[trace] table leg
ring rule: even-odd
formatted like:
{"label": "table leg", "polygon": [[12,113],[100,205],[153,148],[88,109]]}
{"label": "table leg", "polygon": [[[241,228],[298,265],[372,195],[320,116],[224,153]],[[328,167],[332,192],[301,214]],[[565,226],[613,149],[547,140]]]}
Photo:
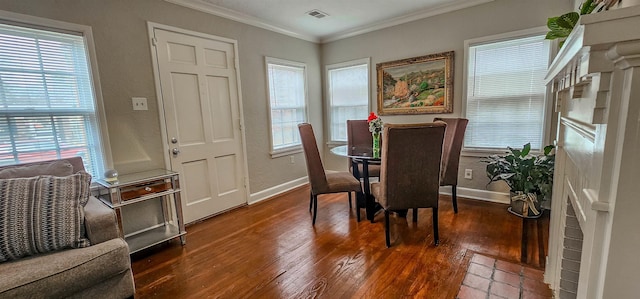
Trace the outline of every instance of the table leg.
{"label": "table leg", "polygon": [[370,191],[369,169],[368,168],[368,160],[364,159],[362,160],[363,168],[363,191],[365,199],[366,211],[368,221],[369,219],[373,224],[373,220],[375,215],[375,201]]}
{"label": "table leg", "polygon": [[[365,197],[363,192],[357,192],[356,195],[356,210],[357,220],[360,221],[360,209],[365,207]],[[350,159],[351,161],[352,173],[355,179],[356,178],[359,182],[361,177],[359,171],[358,166],[358,162],[354,159]]]}

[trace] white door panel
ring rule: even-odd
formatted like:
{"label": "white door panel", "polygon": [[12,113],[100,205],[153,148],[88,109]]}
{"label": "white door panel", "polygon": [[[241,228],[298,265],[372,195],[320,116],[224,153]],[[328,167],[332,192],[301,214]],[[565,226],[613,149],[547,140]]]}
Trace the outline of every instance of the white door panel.
{"label": "white door panel", "polygon": [[[168,144],[170,151],[175,148],[180,153],[170,154],[171,168],[181,174],[182,181],[184,218],[187,223],[212,215],[247,202],[244,180],[245,175],[244,156],[240,126],[240,116],[234,44],[155,28],[154,31],[163,104]],[[177,143],[171,142],[174,137]]]}

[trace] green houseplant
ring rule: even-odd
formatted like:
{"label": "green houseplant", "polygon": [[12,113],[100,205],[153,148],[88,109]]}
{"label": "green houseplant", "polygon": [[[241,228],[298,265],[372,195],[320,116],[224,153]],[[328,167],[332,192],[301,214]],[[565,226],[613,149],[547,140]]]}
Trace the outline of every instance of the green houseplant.
{"label": "green houseplant", "polygon": [[547,25],[549,31],[545,38],[550,40],[557,39],[561,39],[559,44],[561,48],[564,42],[564,41],[569,35],[577,23],[581,15],[589,14],[592,13],[597,6],[597,1],[591,0],[587,0],[580,6],[580,12],[569,12],[559,16],[548,18]]}
{"label": "green houseplant", "polygon": [[542,201],[549,199],[551,195],[555,157],[552,145],[546,146],[542,154],[536,155],[530,154],[531,148],[530,143],[524,145],[522,149],[507,148],[509,151],[503,155],[492,155],[481,161],[487,163],[486,170],[487,175],[490,180],[489,184],[496,181],[503,181],[508,185],[511,190],[511,211],[519,215],[527,217],[535,217],[541,215],[541,205]]}

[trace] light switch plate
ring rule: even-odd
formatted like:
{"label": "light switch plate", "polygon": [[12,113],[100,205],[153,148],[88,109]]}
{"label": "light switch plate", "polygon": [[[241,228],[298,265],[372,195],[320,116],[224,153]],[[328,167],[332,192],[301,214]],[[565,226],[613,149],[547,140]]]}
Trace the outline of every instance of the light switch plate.
{"label": "light switch plate", "polygon": [[147,102],[147,98],[139,97],[132,97],[132,102],[133,110],[148,110]]}

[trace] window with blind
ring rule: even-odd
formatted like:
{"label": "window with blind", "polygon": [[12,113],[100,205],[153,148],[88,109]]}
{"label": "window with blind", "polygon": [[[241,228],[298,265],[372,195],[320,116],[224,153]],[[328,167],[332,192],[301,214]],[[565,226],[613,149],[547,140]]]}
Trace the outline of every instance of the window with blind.
{"label": "window with blind", "polygon": [[271,153],[273,157],[301,150],[301,143],[297,125],[307,121],[306,106],[306,66],[305,64],[268,57],[266,59],[270,108],[271,144]]}
{"label": "window with blind", "polygon": [[327,67],[327,85],[329,102],[330,142],[347,142],[346,121],[352,119],[366,119],[369,109],[369,59],[361,59],[344,63],[329,65]]}
{"label": "window with blind", "polygon": [[508,147],[520,147],[529,142],[535,150],[543,147],[545,120],[545,102],[546,88],[543,81],[550,60],[550,42],[544,39],[544,34],[496,41],[486,41],[468,44],[467,53],[466,100],[466,116],[469,120],[464,143],[465,149],[504,149]]}
{"label": "window with blind", "polygon": [[104,171],[104,161],[94,95],[85,40],[81,32],[75,33],[64,31],[36,29],[7,23],[0,23],[0,165],[4,165],[80,156],[82,157],[88,172],[95,177],[100,177]]}

